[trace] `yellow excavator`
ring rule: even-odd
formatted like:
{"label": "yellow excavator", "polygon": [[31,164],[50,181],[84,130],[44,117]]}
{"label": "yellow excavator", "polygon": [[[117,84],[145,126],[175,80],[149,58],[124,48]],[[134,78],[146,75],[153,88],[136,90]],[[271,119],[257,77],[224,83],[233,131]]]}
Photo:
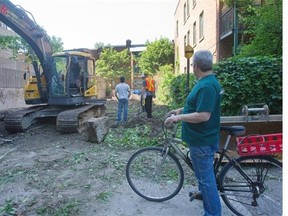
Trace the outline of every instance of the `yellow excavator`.
{"label": "yellow excavator", "polygon": [[39,118],[48,117],[56,117],[57,130],[61,132],[76,132],[86,120],[92,117],[99,117],[105,115],[105,108],[106,100],[97,98],[97,90],[95,68],[95,56],[91,50],[87,49],[80,49],[66,50],[62,52],[53,53],[52,47],[50,43],[50,39],[46,32],[36,23],[32,15],[20,6],[16,6],[11,2],[7,0],[0,0],[0,21],[2,22],[15,32],[27,42],[33,50],[39,60],[40,66],[37,61],[33,61],[33,67],[36,75],[29,77],[29,81],[25,87],[24,94],[26,104],[32,106],[8,113],[4,118],[5,130],[15,133],[26,130],[35,121]]}

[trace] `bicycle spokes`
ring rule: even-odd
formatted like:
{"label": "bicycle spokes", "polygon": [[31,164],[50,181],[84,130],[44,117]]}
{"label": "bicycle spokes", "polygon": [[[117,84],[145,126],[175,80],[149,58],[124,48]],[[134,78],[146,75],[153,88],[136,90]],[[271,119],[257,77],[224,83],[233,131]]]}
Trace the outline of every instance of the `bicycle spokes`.
{"label": "bicycle spokes", "polygon": [[230,164],[226,167],[224,169],[220,177],[220,181],[219,190],[224,202],[232,211],[238,215],[282,215],[282,168],[280,163],[272,158],[268,157],[257,157],[245,157],[237,159],[237,165]]}

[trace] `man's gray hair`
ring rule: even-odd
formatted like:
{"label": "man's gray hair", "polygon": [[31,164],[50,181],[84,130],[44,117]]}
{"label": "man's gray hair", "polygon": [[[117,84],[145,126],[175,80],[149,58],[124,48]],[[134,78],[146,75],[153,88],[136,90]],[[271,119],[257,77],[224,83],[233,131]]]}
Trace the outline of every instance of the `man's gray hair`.
{"label": "man's gray hair", "polygon": [[195,51],[193,58],[193,65],[195,65],[199,67],[202,72],[206,72],[212,70],[213,58],[213,57],[212,53],[208,50],[200,50],[196,52]]}

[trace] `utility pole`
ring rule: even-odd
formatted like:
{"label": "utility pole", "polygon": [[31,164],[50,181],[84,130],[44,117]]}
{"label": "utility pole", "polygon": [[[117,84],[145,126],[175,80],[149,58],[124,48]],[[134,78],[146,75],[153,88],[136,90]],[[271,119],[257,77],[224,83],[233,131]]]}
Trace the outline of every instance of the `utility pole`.
{"label": "utility pole", "polygon": [[131,43],[133,42],[129,39],[127,39],[126,42],[126,46],[130,55],[130,67],[131,69],[130,74],[131,86],[130,86],[133,90],[134,86],[134,63],[133,54],[130,48],[131,48]]}

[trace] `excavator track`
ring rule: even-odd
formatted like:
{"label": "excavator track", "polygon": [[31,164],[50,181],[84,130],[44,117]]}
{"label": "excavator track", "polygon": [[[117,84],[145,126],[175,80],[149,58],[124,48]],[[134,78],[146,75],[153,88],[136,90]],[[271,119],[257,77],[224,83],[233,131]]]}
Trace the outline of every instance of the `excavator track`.
{"label": "excavator track", "polygon": [[42,105],[44,106],[36,106],[25,108],[18,110],[10,112],[5,116],[4,120],[5,128],[8,132],[12,133],[16,133],[21,132],[28,128],[30,126],[31,126],[34,121],[38,117],[39,112],[37,111],[40,111],[46,108],[46,105]]}
{"label": "excavator track", "polygon": [[100,117],[105,115],[105,112],[106,106],[102,103],[94,104],[92,104],[80,106],[76,108],[70,109],[62,112],[58,114],[57,119],[57,123],[56,127],[58,132],[65,133],[72,133],[77,132],[82,129],[80,128],[83,126],[84,122],[93,117]]}

